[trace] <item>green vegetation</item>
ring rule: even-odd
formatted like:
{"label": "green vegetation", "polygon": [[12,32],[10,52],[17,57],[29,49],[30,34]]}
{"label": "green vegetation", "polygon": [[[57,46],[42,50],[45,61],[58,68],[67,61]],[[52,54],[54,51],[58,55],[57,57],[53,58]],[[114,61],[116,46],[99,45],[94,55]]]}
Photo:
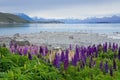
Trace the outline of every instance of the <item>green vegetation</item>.
{"label": "green vegetation", "polygon": [[15,15],[8,13],[0,13],[0,22],[3,23],[28,23],[29,21],[23,19]]}
{"label": "green vegetation", "polygon": [[[56,54],[57,50],[50,51],[45,47],[40,47],[40,52],[36,51],[37,47],[33,45],[29,47],[30,46],[24,47],[24,46],[20,48],[21,47],[16,47],[16,45],[11,45],[10,50],[11,48],[11,52],[4,46],[5,47],[0,47],[0,80],[102,80],[100,79],[107,80],[119,80],[120,78],[120,49],[117,44],[113,44],[112,48],[110,43],[108,48],[108,46],[106,42],[102,47],[102,45],[98,45],[97,47],[94,45],[90,47],[89,45],[88,48],[76,46],[75,50],[72,49],[70,45],[70,47],[69,50],[62,51],[61,58]],[[53,56],[53,61],[50,62],[48,59],[50,55],[50,54],[54,54],[55,53],[54,58]],[[74,54],[74,57],[71,59],[73,60],[66,59],[68,58],[68,54]],[[30,53],[33,52],[33,51],[36,52],[37,53]],[[81,53],[79,53],[79,50],[81,50]],[[79,56],[82,54],[82,57]],[[14,48],[15,46],[16,48],[16,49]],[[15,50],[19,49],[18,50],[18,51]],[[63,51],[65,52],[64,54]],[[27,51],[28,49],[28,53]]]}
{"label": "green vegetation", "polygon": [[39,60],[35,55],[32,60],[30,60],[27,58],[27,54],[26,56],[21,56],[17,54],[14,54],[10,53],[8,49],[4,48],[0,48],[0,80],[62,80],[62,77],[59,71],[51,65],[43,62],[40,58]]}

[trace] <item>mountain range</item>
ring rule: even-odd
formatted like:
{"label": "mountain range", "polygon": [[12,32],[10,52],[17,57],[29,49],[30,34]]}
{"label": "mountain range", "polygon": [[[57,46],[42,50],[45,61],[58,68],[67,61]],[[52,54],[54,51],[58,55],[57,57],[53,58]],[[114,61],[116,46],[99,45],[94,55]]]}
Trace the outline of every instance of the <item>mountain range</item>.
{"label": "mountain range", "polygon": [[114,15],[109,17],[96,18],[98,17],[91,18],[87,18],[83,20],[81,19],[71,19],[73,18],[69,19],[51,19],[39,18],[35,17],[37,18],[32,18],[33,20],[38,22],[41,21],[58,21],[62,23],[69,24],[74,24],[87,23],[120,23],[120,16]]}
{"label": "mountain range", "polygon": [[81,23],[120,23],[120,16],[114,15],[110,17],[95,18],[88,18],[86,19],[81,21]]}
{"label": "mountain range", "polygon": [[29,15],[27,15],[23,13],[13,13],[15,14],[7,13],[0,13],[0,23],[4,23],[2,22],[9,23],[30,23],[28,22],[33,23],[60,23],[69,24],[73,24],[88,23],[120,23],[120,16],[116,15],[115,15],[108,17],[96,18],[98,17],[91,18],[87,18],[83,20],[79,19],[71,19],[73,18],[69,19],[48,19],[44,18],[34,17],[33,18],[28,16]]}

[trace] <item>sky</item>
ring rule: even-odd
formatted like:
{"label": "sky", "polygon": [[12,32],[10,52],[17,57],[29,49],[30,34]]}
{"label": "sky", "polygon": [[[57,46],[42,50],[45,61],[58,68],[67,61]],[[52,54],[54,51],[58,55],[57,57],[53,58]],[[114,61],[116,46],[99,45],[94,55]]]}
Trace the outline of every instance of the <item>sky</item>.
{"label": "sky", "polygon": [[0,12],[11,13],[24,13],[32,17],[36,17],[35,16],[39,17],[48,18],[78,18],[83,19],[89,17],[100,17],[107,16],[111,15],[120,14],[120,0],[0,0]]}

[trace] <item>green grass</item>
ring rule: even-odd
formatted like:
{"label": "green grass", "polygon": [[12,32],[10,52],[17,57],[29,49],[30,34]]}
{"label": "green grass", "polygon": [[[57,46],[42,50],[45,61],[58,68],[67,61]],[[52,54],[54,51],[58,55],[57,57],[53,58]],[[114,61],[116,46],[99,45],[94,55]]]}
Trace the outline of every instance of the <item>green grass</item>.
{"label": "green grass", "polygon": [[34,56],[33,60],[29,60],[27,56],[22,56],[15,54],[10,53],[8,49],[4,48],[0,48],[0,55],[1,53],[0,60],[0,80],[62,80],[62,77],[60,73],[54,66],[50,65],[47,64],[42,61],[35,56]]}
{"label": "green grass", "polygon": [[[55,68],[52,64],[48,63],[47,63],[40,58],[37,58],[37,56],[33,56],[33,59],[31,60],[28,59],[28,55],[24,56],[21,56],[17,54],[13,54],[6,48],[0,48],[0,80],[102,80],[120,80],[120,62],[117,58],[116,60],[117,64],[117,68],[116,72],[114,69],[113,73],[113,77],[112,75],[111,77],[109,73],[104,73],[104,71],[101,71],[99,68],[100,61],[103,61],[105,63],[106,59],[107,60],[109,65],[112,65],[113,55],[112,51],[108,51],[107,55],[101,52],[98,58],[93,58],[93,60],[96,60],[96,64],[95,66],[91,68],[87,65],[83,68],[80,68],[79,62],[78,65],[76,67],[69,64],[69,66],[66,71],[63,68],[63,64],[62,64],[60,69]],[[89,62],[89,59],[87,59],[87,62]]]}

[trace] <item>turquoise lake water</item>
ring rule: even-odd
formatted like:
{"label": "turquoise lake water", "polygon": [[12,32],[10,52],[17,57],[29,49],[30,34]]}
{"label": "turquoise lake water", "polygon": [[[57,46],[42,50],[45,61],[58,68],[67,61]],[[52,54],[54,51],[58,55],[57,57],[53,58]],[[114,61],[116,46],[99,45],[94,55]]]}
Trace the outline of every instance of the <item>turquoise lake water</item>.
{"label": "turquoise lake water", "polygon": [[120,32],[120,24],[39,24],[35,23],[37,24],[0,24],[0,35],[6,35],[18,33],[24,34],[25,33],[32,33],[44,31],[53,32],[80,32],[95,33],[107,33]]}

